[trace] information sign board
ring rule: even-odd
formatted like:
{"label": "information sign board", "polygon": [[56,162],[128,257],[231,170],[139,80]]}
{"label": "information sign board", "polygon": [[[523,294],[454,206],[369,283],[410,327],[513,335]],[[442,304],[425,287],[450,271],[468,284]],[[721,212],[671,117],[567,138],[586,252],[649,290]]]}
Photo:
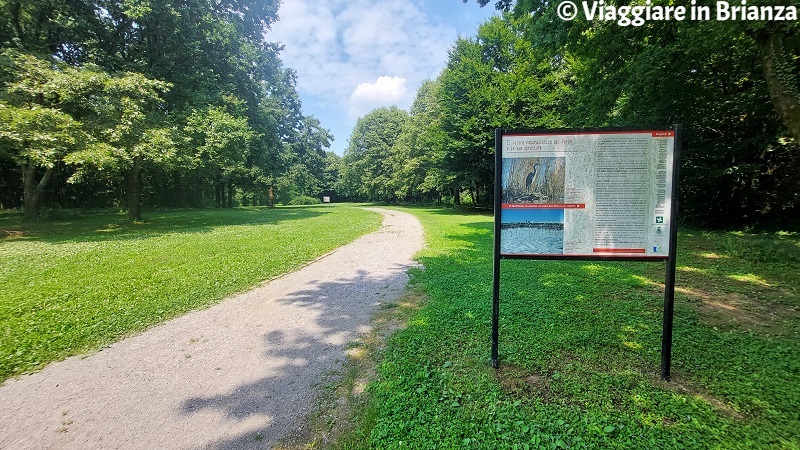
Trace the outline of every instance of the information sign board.
{"label": "information sign board", "polygon": [[677,227],[674,219],[677,213],[678,165],[681,131],[680,124],[670,129],[658,130],[588,130],[509,131],[498,129],[495,135],[495,202],[492,328],[492,366],[498,367],[501,259],[647,260],[666,261],[661,361],[661,378],[670,380]]}
{"label": "information sign board", "polygon": [[565,258],[605,257],[666,259],[668,255],[672,201],[672,175],[674,160],[675,130],[636,130],[638,131],[522,132],[504,132],[502,139],[500,255],[505,256],[561,256]]}

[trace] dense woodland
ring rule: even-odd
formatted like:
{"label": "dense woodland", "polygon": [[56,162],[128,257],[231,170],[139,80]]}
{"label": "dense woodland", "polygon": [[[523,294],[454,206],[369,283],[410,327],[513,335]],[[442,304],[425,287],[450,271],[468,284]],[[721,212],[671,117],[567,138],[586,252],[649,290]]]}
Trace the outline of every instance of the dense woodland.
{"label": "dense woodland", "polygon": [[562,21],[555,16],[555,3],[538,0],[497,1],[500,14],[482,25],[474,37],[461,37],[452,45],[446,66],[437,79],[424,82],[409,112],[394,107],[376,109],[358,120],[343,158],[326,151],[333,136],[315,118],[302,114],[294,72],[281,64],[279,45],[269,42],[269,27],[277,18],[278,0],[0,0],[0,209],[20,208],[29,221],[46,208],[111,207],[127,210],[130,220],[141,220],[141,207],[265,205],[312,202],[324,195],[353,200],[492,205],[494,128],[660,127],[683,123],[681,214],[704,225],[724,226],[800,219],[800,27],[797,22],[662,21],[624,27],[614,22]]}
{"label": "dense woodland", "polygon": [[797,22],[762,22],[672,21],[650,22],[640,27],[623,27],[614,22],[562,21],[555,16],[555,3],[536,0],[501,1],[494,6],[506,13],[483,24],[475,37],[458,39],[451,48],[447,65],[437,79],[423,84],[409,113],[392,108],[377,109],[358,121],[342,161],[342,191],[368,200],[447,201],[490,206],[492,193],[494,129],[500,127],[521,128],[664,127],[680,122],[684,128],[681,164],[681,216],[702,225],[724,226],[797,220],[800,215],[800,30]]}
{"label": "dense woodland", "polygon": [[185,0],[167,1],[65,0],[0,0],[0,208],[24,208],[26,220],[35,218],[43,207],[116,207],[127,210],[130,220],[141,220],[141,206],[197,206],[268,205],[306,200],[330,188],[336,176],[326,172],[327,149],[333,136],[313,117],[303,115],[296,87],[296,73],[282,65],[279,46],[268,41],[270,24],[277,20],[278,0]]}

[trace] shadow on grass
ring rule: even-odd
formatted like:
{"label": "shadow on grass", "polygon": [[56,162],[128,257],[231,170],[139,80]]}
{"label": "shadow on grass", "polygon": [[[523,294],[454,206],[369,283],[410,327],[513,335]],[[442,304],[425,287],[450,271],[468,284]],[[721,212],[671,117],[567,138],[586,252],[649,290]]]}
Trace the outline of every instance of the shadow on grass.
{"label": "shadow on grass", "polygon": [[27,223],[22,223],[21,218],[13,215],[0,216],[0,230],[5,231],[5,237],[0,237],[0,243],[26,240],[52,243],[67,242],[94,242],[114,240],[129,240],[142,239],[170,233],[200,233],[209,232],[217,227],[243,225],[264,225],[319,216],[328,213],[323,206],[309,206],[305,207],[283,207],[272,209],[256,207],[246,207],[226,209],[191,209],[157,210],[146,213],[144,222],[129,222],[123,213],[113,213],[106,211],[63,211],[53,220]]}
{"label": "shadow on grass", "polygon": [[[678,288],[699,291],[722,302],[730,289],[751,299],[753,309],[763,297],[776,315],[760,317],[769,324],[756,328],[731,321],[709,323],[698,305],[679,292],[676,308],[672,384],[658,380],[663,296],[664,263],[573,261],[502,261],[500,322],[500,364],[507,369],[494,373],[494,384],[472,382],[486,377],[490,347],[492,252],[491,217],[484,222],[468,221],[443,231],[448,251],[420,258],[426,269],[413,277],[429,295],[429,304],[419,313],[426,316],[425,326],[412,326],[402,333],[417,342],[436,342],[420,348],[417,358],[435,370],[445,385],[463,399],[460,404],[468,412],[441,413],[451,430],[447,436],[486,436],[488,442],[498,439],[527,443],[523,433],[515,437],[512,431],[491,435],[499,416],[523,428],[540,430],[569,444],[636,448],[737,447],[800,444],[800,421],[795,410],[800,401],[800,321],[797,314],[781,314],[778,304],[790,311],[797,303],[799,265],[792,257],[770,258],[771,248],[786,246],[785,253],[794,254],[795,238],[709,235],[705,241],[693,241],[689,232],[679,238],[679,267],[700,264],[694,255],[726,254],[698,277],[679,276]],[[413,395],[401,395],[398,391],[414,392],[414,384],[393,386],[394,411],[426,410]],[[389,422],[420,421],[437,422],[437,417],[407,417],[399,413],[377,426],[392,428]],[[578,440],[566,440],[563,423],[584,424]],[[390,362],[397,366],[395,378],[413,369],[413,358]],[[612,431],[621,429],[631,441],[615,440]],[[437,211],[436,216],[461,215],[459,211]],[[558,422],[551,429],[541,421]]]}
{"label": "shadow on grass", "polygon": [[188,398],[183,402],[182,413],[188,416],[208,409],[221,411],[228,419],[243,422],[254,420],[267,420],[269,424],[247,433],[205,444],[202,448],[223,449],[270,448],[280,440],[297,433],[297,425],[304,423],[306,415],[310,413],[320,387],[334,379],[343,359],[347,345],[370,329],[370,313],[388,302],[387,298],[402,291],[407,283],[407,266],[396,265],[385,276],[374,276],[360,270],[353,276],[315,283],[313,288],[295,292],[277,300],[278,305],[299,311],[297,316],[289,318],[283,327],[264,333],[263,378],[241,385],[223,395]]}

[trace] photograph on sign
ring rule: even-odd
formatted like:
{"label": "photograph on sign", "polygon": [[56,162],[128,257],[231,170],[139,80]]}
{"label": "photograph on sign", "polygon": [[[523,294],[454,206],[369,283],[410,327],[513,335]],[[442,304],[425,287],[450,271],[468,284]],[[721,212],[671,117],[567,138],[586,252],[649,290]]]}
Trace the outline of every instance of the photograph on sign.
{"label": "photograph on sign", "polygon": [[519,208],[504,211],[501,224],[501,254],[506,253],[521,252],[527,254],[563,254],[564,232],[564,210],[555,208]]}
{"label": "photograph on sign", "polygon": [[502,199],[503,203],[520,205],[531,204],[563,203],[564,199],[565,176],[565,157],[534,157],[532,158],[516,158],[503,161],[503,182]]}
{"label": "photograph on sign", "polygon": [[508,256],[562,255],[566,257],[585,257],[600,256],[665,258],[668,252],[669,222],[671,203],[674,130],[649,131],[622,131],[531,133],[509,133],[502,136],[500,254]]}

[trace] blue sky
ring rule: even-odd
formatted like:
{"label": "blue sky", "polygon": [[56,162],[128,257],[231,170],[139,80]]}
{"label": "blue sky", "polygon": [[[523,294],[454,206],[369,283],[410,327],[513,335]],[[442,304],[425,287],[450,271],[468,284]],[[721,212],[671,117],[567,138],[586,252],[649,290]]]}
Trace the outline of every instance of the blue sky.
{"label": "blue sky", "polygon": [[394,105],[408,110],[422,81],[436,78],[447,61],[447,52],[458,36],[473,37],[476,33],[477,27],[493,14],[492,3],[481,9],[474,0],[466,4],[458,0],[283,0],[279,11],[280,19],[265,36],[269,42],[282,42],[285,46],[281,56],[285,66],[295,69],[298,75],[298,91],[302,101],[304,114],[316,116],[325,128],[331,130],[335,139],[330,149],[341,155],[348,144],[349,137],[358,118],[377,107]]}
{"label": "blue sky", "polygon": [[564,223],[564,209],[538,208],[510,208],[508,209],[503,209],[501,215],[503,223],[522,223],[526,222],[537,223]]}

